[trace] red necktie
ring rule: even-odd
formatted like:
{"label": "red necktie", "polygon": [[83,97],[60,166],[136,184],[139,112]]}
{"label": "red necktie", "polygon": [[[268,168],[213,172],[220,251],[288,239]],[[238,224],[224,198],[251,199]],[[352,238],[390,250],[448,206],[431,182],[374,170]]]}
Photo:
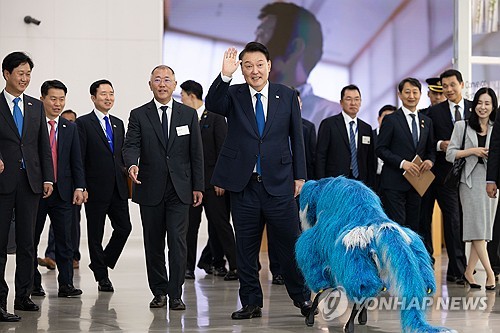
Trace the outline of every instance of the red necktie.
{"label": "red necktie", "polygon": [[54,181],[57,181],[57,149],[56,128],[56,122],[53,120],[49,120],[48,124],[49,123],[51,127],[49,135],[50,144],[51,148],[52,159],[54,172]]}

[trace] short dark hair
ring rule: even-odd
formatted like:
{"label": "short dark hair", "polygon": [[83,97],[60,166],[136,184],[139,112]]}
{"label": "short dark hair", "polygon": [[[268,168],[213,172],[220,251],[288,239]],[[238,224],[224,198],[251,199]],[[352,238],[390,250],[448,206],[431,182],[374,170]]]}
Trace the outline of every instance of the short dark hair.
{"label": "short dark hair", "polygon": [[358,91],[358,92],[361,98],[361,93],[359,88],[355,85],[354,84],[350,84],[342,88],[341,93],[341,98],[342,100],[345,94],[346,90],[354,90]]}
{"label": "short dark hair", "polygon": [[96,96],[97,90],[98,89],[100,85],[104,85],[107,84],[111,86],[114,90],[112,83],[109,80],[103,79],[96,81],[90,85],[90,93],[92,96]]}
{"label": "short dark hair", "polygon": [[164,68],[169,69],[172,73],[174,76],[175,74],[174,70],[170,67],[171,66],[160,64],[162,65],[159,65],[153,68],[152,72],[151,70],[151,76],[154,72],[154,71],[160,68]]}
{"label": "short dark hair", "polygon": [[380,118],[384,112],[387,111],[396,111],[397,109],[397,107],[389,104],[386,105],[385,105],[379,110],[378,115]]}
{"label": "short dark hair", "polygon": [[469,120],[469,126],[477,132],[482,132],[482,130],[479,122],[479,118],[475,110],[478,104],[480,96],[484,94],[488,94],[492,99],[492,111],[488,118],[492,121],[495,121],[498,105],[498,100],[494,90],[488,87],[482,87],[475,93],[474,98],[472,102],[472,111]]}
{"label": "short dark hair", "polygon": [[441,73],[440,77],[441,83],[443,78],[453,77],[454,76],[457,78],[458,82],[462,83],[463,81],[462,75],[461,72],[455,69],[449,69]]}
{"label": "short dark hair", "polygon": [[202,100],[203,90],[202,86],[199,83],[192,80],[187,80],[180,85],[181,89],[183,90],[188,94],[193,94],[195,95],[197,99]]}
{"label": "short dark hair", "polygon": [[258,18],[262,19],[268,15],[272,15],[276,17],[276,24],[271,38],[268,43],[270,53],[273,58],[288,54],[293,46],[293,40],[298,37],[304,41],[306,52],[304,52],[304,68],[308,75],[322,57],[323,51],[323,36],[320,23],[310,11],[293,3],[285,2],[274,2],[266,5],[262,8]]}
{"label": "short dark hair", "polygon": [[398,91],[401,93],[405,84],[408,83],[413,86],[417,87],[421,93],[422,86],[419,80],[415,78],[411,77],[407,77],[400,82],[398,86]]}
{"label": "short dark hair", "polygon": [[61,116],[65,114],[70,114],[74,115],[75,118],[77,118],[77,113],[74,111],[70,109],[66,109],[68,110],[64,110],[61,114]]}
{"label": "short dark hair", "polygon": [[248,52],[258,52],[263,53],[268,61],[270,60],[269,52],[266,46],[258,42],[251,42],[247,43],[244,49],[240,52],[239,56],[239,60],[242,60],[244,55]]}
{"label": "short dark hair", "polygon": [[65,95],[67,94],[67,87],[61,81],[57,80],[48,80],[44,82],[41,87],[41,94],[43,97],[47,96],[49,89],[59,89],[63,90]]}
{"label": "short dark hair", "polygon": [[28,63],[31,70],[34,66],[34,64],[32,60],[26,53],[18,51],[9,54],[3,59],[2,64],[2,75],[5,70],[6,70],[10,73],[21,64]]}

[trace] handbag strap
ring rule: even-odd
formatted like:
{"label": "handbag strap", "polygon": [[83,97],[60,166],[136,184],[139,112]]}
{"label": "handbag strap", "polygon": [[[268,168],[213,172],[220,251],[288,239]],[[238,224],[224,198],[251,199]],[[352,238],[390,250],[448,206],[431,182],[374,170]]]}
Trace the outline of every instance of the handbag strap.
{"label": "handbag strap", "polygon": [[465,124],[463,137],[460,150],[464,150],[465,140],[466,136],[467,126],[468,125],[467,120],[465,120]]}

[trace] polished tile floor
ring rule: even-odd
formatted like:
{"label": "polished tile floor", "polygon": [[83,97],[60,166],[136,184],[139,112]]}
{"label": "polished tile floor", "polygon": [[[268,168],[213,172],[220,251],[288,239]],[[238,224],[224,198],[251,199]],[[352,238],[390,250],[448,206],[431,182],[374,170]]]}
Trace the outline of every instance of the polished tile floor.
{"label": "polished tile floor", "polygon": [[[183,298],[187,306],[187,311],[176,312],[165,309],[149,309],[148,304],[152,297],[147,285],[142,242],[139,236],[140,226],[135,231],[135,236],[130,239],[116,269],[110,273],[110,277],[115,287],[115,293],[100,293],[88,267],[87,250],[84,238],[82,244],[83,258],[80,269],[75,270],[75,285],[83,290],[82,298],[68,299],[57,298],[56,272],[41,267],[44,287],[49,296],[44,297],[34,297],[34,301],[41,306],[40,311],[35,313],[16,311],[23,319],[18,323],[0,323],[0,332],[166,332],[315,332],[342,332],[342,320],[346,320],[345,315],[338,319],[327,321],[319,314],[313,327],[306,327],[304,319],[288,298],[284,286],[275,286],[270,283],[270,275],[267,269],[267,254],[261,254],[262,269],[261,274],[261,281],[265,295],[265,301],[262,318],[240,321],[230,320],[230,313],[240,307],[238,300],[238,281],[223,281],[222,277],[207,276],[203,271],[196,269],[196,281],[185,282]],[[467,288],[451,284],[446,284],[443,280],[443,268],[446,264],[446,254],[437,259],[436,277],[439,282],[438,296],[459,298],[463,300],[480,300],[481,309],[464,311],[459,304],[455,310],[438,310],[434,307],[427,313],[431,324],[445,326],[464,333],[478,333],[498,331],[500,324],[500,303],[495,302],[499,291],[487,292],[483,290],[472,292]],[[400,332],[399,311],[373,309],[368,312],[368,322],[366,326],[356,326],[356,332]],[[13,291],[14,257],[9,256],[6,275],[9,286]],[[476,275],[478,283],[484,283],[485,277],[483,270]],[[13,312],[13,296],[11,291],[8,304],[9,311]],[[207,238],[201,237],[200,244],[204,244]]]}

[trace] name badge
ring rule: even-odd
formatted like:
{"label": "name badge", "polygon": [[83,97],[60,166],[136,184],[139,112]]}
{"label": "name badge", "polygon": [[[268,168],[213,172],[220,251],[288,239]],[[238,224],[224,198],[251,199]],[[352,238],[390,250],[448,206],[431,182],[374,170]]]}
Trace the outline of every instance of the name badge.
{"label": "name badge", "polygon": [[362,136],[362,144],[370,144],[370,137],[368,136]]}
{"label": "name badge", "polygon": [[178,136],[180,136],[189,135],[190,133],[188,125],[182,125],[184,126],[180,126],[176,127],[176,131]]}

